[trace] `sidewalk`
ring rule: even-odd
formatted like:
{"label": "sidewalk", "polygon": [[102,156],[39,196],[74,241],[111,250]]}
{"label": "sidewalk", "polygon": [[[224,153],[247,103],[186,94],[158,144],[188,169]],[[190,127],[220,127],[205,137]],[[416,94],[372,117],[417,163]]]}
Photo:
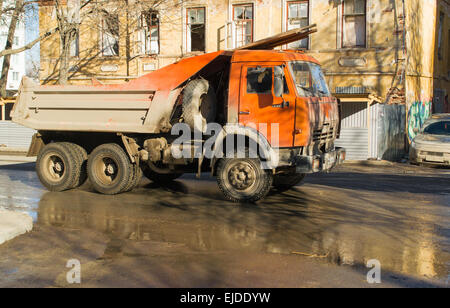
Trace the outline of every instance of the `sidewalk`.
{"label": "sidewalk", "polygon": [[0,150],[0,162],[3,163],[7,162],[8,163],[15,163],[20,162],[27,163],[34,162],[36,161],[36,157],[26,157],[26,153],[18,153],[4,152]]}
{"label": "sidewalk", "polygon": [[26,156],[26,155],[28,152],[28,148],[18,148],[12,147],[0,146],[0,155],[19,156]]}
{"label": "sidewalk", "polygon": [[346,160],[343,164],[350,165],[369,166],[393,166],[397,164],[398,164],[398,162],[394,162],[383,160],[360,160],[362,161],[356,160]]}

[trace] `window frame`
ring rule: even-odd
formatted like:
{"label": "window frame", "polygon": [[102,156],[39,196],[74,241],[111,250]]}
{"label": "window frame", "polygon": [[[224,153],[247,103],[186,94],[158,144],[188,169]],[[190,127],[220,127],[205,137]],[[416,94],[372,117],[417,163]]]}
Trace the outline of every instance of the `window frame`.
{"label": "window frame", "polygon": [[[207,31],[206,26],[207,28],[207,11],[206,7],[202,7],[198,6],[199,7],[190,7],[186,8],[186,21],[185,25],[186,33],[186,52],[206,52],[207,46],[206,48],[207,38],[206,40]],[[192,51],[192,42],[189,42],[189,39],[192,38],[191,29],[191,25],[203,25],[204,27],[204,50],[202,51]],[[204,14],[204,18],[203,23],[191,23],[189,17],[189,12],[193,10],[197,10],[195,11],[203,10]],[[197,11],[197,15],[198,17],[198,13]]]}
{"label": "window frame", "polygon": [[[69,51],[69,56],[72,58],[78,58],[80,55],[80,36],[79,29],[77,29],[77,32],[75,37],[73,41],[70,42]],[[72,55],[73,47],[72,43],[73,44],[75,44],[75,51],[76,49],[75,55]]]}
{"label": "window frame", "polygon": [[[255,7],[254,3],[238,3],[232,5],[232,13],[234,29],[235,34],[234,45],[235,49],[246,45],[246,43],[239,47],[237,33],[238,26],[237,21],[238,21],[244,24],[248,22],[252,23],[251,24],[251,28],[250,43],[254,42],[255,16]],[[240,7],[244,8],[244,16],[245,14],[245,8],[247,7],[251,7],[252,11],[252,19],[237,19],[236,16],[236,8],[237,8]],[[245,29],[245,27],[242,28]]]}
{"label": "window frame", "polygon": [[[11,113],[14,107],[15,103],[16,102],[12,102],[4,101],[5,102],[0,102],[0,122],[11,122],[12,120]],[[7,108],[7,105],[12,105],[9,110],[6,110],[10,107]],[[7,111],[9,111],[8,115],[7,116]]]}
{"label": "window frame", "polygon": [[[147,13],[151,15],[151,19],[156,14],[157,24],[155,25],[147,25],[145,18],[145,12],[141,12],[140,17],[139,31],[142,31],[144,34],[144,41],[142,42],[143,46],[140,46],[139,54],[144,55],[159,55],[161,50],[160,39],[160,18],[158,10],[148,10]],[[151,46],[153,41],[157,42],[158,49],[156,53],[151,50]],[[152,30],[156,29],[158,35],[156,40],[153,39],[152,34]]]}
{"label": "window frame", "polygon": [[[246,75],[245,77],[246,81],[245,85],[246,87],[245,91],[245,95],[273,95],[274,93],[274,66],[265,66],[251,65],[246,67]],[[252,69],[261,69],[270,70],[270,92],[249,92],[249,70],[251,70]]]}
{"label": "window frame", "polygon": [[[307,16],[306,18],[308,22],[308,25],[310,25],[310,16],[311,18],[310,9],[310,4],[311,6],[310,0],[293,0],[291,1],[286,1],[286,30],[288,30],[289,26],[290,17],[289,19],[290,8],[290,5],[293,4],[299,4],[306,3],[307,5]],[[310,37],[312,36],[308,36],[308,38],[303,39],[307,41],[307,47],[303,48],[304,47],[297,49],[300,50],[310,50],[310,44],[311,46]],[[289,45],[287,45],[288,47],[289,49]]]}
{"label": "window frame", "polygon": [[[346,14],[345,11],[345,5],[346,0],[342,0],[341,7],[341,21],[340,38],[340,42],[341,48],[345,49],[356,48],[367,48],[367,30],[368,32],[367,21],[368,9],[367,4],[368,6],[368,0],[364,0],[365,4],[364,5],[364,13],[360,13]],[[364,16],[364,45],[358,45],[346,46],[344,45],[345,37],[345,26],[346,22],[345,20],[347,16],[359,17]],[[358,0],[354,0],[352,1],[356,1]]]}
{"label": "window frame", "polygon": [[437,44],[438,56],[438,60],[442,61],[443,59],[442,51],[443,47],[444,39],[443,34],[444,36],[444,27],[445,15],[441,10],[439,13],[438,38]]}
{"label": "window frame", "polygon": [[[107,12],[105,11],[101,13],[103,14],[101,21],[101,29],[100,40],[101,56],[107,58],[120,57],[120,18],[119,14]],[[106,15],[112,15],[116,17],[117,17],[117,25],[118,29],[117,42],[117,54],[111,55],[105,54],[104,37],[107,27],[105,27],[105,19]],[[111,46],[108,47],[111,48]]]}

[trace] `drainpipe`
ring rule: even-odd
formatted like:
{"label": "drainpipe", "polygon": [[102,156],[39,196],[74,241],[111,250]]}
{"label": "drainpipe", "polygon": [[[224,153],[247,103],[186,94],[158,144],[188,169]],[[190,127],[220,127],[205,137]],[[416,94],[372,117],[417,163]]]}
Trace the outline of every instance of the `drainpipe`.
{"label": "drainpipe", "polygon": [[402,0],[403,18],[404,18],[403,35],[402,33],[403,39],[403,43],[405,59],[405,68],[402,75],[402,82],[404,83],[405,93],[405,100],[406,98],[406,74],[408,67],[408,51],[406,39],[406,34],[407,20],[405,4],[405,0]]}

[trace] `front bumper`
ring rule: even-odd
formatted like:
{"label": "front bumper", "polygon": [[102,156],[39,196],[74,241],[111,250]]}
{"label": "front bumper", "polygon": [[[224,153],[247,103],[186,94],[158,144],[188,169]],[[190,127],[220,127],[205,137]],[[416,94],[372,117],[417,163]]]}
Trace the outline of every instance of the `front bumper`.
{"label": "front bumper", "polygon": [[330,170],[344,162],[346,157],[346,150],[343,148],[336,148],[335,150],[330,152],[319,155],[309,156],[297,156],[295,161],[296,169],[296,173],[306,173],[304,174],[330,171]]}
{"label": "front bumper", "polygon": [[427,149],[421,148],[417,148],[411,147],[409,156],[412,163],[422,163],[438,165],[450,166],[450,153],[437,151],[432,151]]}

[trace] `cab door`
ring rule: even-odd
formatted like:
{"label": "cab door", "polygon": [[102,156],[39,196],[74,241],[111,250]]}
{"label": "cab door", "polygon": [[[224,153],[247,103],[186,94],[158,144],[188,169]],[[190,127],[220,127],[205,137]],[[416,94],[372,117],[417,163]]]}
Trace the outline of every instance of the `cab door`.
{"label": "cab door", "polygon": [[[294,142],[295,111],[296,99],[295,91],[292,87],[292,81],[286,67],[281,63],[277,64],[265,65],[246,65],[242,67],[239,108],[239,122],[241,125],[248,126],[255,128],[266,137],[273,147],[292,147]],[[285,82],[284,93],[281,97],[276,97],[274,90],[274,72],[281,68],[284,73]]]}

